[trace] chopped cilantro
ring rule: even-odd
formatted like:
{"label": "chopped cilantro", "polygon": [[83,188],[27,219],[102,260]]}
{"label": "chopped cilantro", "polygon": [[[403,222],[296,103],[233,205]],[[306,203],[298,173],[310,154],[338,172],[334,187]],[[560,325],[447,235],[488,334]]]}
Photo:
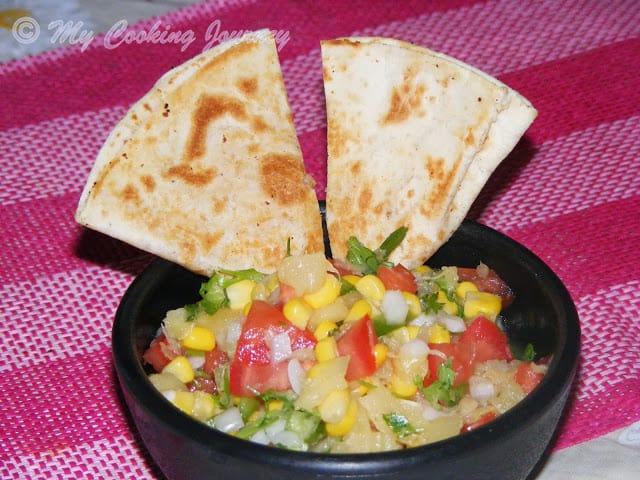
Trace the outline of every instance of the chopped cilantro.
{"label": "chopped cilantro", "polygon": [[438,370],[438,379],[427,387],[421,388],[426,399],[436,408],[441,409],[442,406],[449,407],[455,406],[463,397],[467,390],[467,385],[463,384],[456,386],[453,385],[455,378],[455,373],[451,365],[451,359],[447,359],[447,361],[439,365]]}
{"label": "chopped cilantro", "polygon": [[425,295],[420,298],[421,304],[423,309],[425,313],[430,313],[428,312],[436,313],[443,309],[444,304],[437,301],[437,292],[431,294]]}
{"label": "chopped cilantro", "polygon": [[391,265],[387,260],[392,251],[400,245],[406,235],[408,227],[400,227],[389,235],[382,243],[378,249],[374,251],[364,245],[355,237],[350,237],[347,242],[348,251],[347,254],[347,260],[364,274],[375,274],[381,264]]}
{"label": "chopped cilantro", "polygon": [[397,436],[401,439],[407,436],[415,433],[419,433],[423,431],[423,429],[414,427],[404,415],[399,414],[395,412],[392,412],[387,414],[383,414],[383,418],[387,424]]}
{"label": "chopped cilantro", "polygon": [[242,280],[247,279],[255,281],[260,281],[266,276],[254,269],[247,269],[234,271],[230,270],[219,270],[212,275],[209,280],[201,285],[199,292],[202,298],[199,303],[208,314],[212,314],[223,307],[228,306],[229,302],[225,292],[227,287]]}

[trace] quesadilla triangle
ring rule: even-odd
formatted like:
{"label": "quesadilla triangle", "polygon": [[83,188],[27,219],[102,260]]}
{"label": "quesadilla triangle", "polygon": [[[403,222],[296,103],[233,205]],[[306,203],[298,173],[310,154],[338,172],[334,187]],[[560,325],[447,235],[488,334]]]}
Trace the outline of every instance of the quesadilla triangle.
{"label": "quesadilla triangle", "polygon": [[478,194],[494,170],[513,148],[537,115],[536,111],[525,98],[496,79],[451,57],[398,40],[374,37],[353,37],[325,41],[321,44],[327,115],[328,165],[326,200],[327,227],[333,256],[338,259],[346,259],[348,238],[354,236],[365,245],[375,249],[393,231],[402,226],[408,227],[406,239],[390,255],[389,260],[412,268],[423,263],[443,244],[460,225]]}
{"label": "quesadilla triangle", "polygon": [[136,103],[116,126],[99,153],[80,199],[76,214],[77,222],[183,266],[192,271],[207,275],[220,268],[234,270],[252,268],[270,274],[287,254],[324,252],[321,218],[313,180],[306,172],[285,89],[274,39],[268,31],[261,30],[208,50],[165,74],[145,96]]}

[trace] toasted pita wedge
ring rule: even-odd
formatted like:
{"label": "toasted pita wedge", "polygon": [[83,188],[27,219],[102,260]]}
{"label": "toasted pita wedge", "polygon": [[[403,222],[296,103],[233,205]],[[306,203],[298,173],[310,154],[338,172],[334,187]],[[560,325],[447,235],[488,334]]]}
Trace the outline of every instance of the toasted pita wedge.
{"label": "toasted pita wedge", "polygon": [[399,40],[382,38],[346,38],[322,42],[323,71],[327,109],[328,159],[327,195],[327,225],[333,256],[339,259],[346,258],[346,240],[353,235],[370,248],[380,245],[387,235],[400,226],[408,226],[407,238],[391,255],[391,261],[413,268],[428,259],[460,225],[473,201],[492,172],[513,147],[535,117],[536,110],[515,91],[476,69],[444,55]]}
{"label": "toasted pita wedge", "polygon": [[322,226],[313,180],[306,173],[287,98],[273,37],[265,30],[246,35],[236,41],[219,45],[165,74],[143,98],[135,104],[111,133],[96,160],[78,205],[76,220],[82,224],[205,275],[218,268],[233,269],[253,268],[272,273],[286,253],[289,239],[291,254],[323,252]]}

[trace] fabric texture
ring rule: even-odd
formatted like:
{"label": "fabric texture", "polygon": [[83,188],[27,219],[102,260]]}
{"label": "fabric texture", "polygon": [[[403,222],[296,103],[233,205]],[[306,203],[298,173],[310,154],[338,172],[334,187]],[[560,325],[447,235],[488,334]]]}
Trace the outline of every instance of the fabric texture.
{"label": "fabric texture", "polygon": [[[145,93],[164,72],[239,31],[268,27],[280,35],[280,59],[306,166],[315,179],[317,195],[323,199],[326,185],[326,127],[319,40],[343,36],[380,35],[410,41],[460,59],[498,78],[530,100],[540,114],[521,141],[493,175],[470,211],[469,217],[503,232],[539,255],[563,280],[576,304],[582,327],[581,364],[553,450],[560,451],[640,421],[640,256],[640,90],[636,74],[640,71],[640,4],[634,0],[576,0],[524,2],[517,0],[478,0],[383,2],[221,0],[198,4],[128,26],[129,37],[100,34],[88,46],[74,45],[0,64],[0,228],[2,232],[0,282],[0,367],[2,371],[0,479],[75,479],[88,478],[157,479],[163,478],[134,429],[119,392],[110,355],[110,332],[117,304],[132,280],[152,260],[152,256],[106,236],[79,227],[72,218],[86,177],[105,138],[130,106]],[[148,34],[153,28],[167,35],[164,42]]]}

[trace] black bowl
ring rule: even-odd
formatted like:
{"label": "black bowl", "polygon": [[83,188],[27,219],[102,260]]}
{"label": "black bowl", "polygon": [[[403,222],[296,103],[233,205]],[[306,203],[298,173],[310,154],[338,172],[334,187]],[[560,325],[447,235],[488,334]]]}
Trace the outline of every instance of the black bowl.
{"label": "black bowl", "polygon": [[155,334],[166,311],[197,300],[199,285],[205,279],[167,261],[155,260],[129,287],[117,311],[112,334],[113,359],[124,397],[136,426],[152,457],[170,480],[227,479],[257,478],[264,479],[327,479],[331,478],[414,479],[525,479],[544,456],[564,409],[578,362],[580,330],[576,309],[566,289],[554,273],[537,257],[524,247],[492,229],[466,220],[454,235],[428,262],[432,266],[452,265],[474,267],[481,261],[493,268],[514,290],[517,299],[505,310],[505,325],[510,341],[517,345],[533,344],[538,355],[553,354],[546,376],[524,400],[492,422],[469,433],[422,447],[374,454],[319,454],[289,451],[252,443],[217,431],[189,417],[170,404],[150,383],[141,359],[142,353]]}

